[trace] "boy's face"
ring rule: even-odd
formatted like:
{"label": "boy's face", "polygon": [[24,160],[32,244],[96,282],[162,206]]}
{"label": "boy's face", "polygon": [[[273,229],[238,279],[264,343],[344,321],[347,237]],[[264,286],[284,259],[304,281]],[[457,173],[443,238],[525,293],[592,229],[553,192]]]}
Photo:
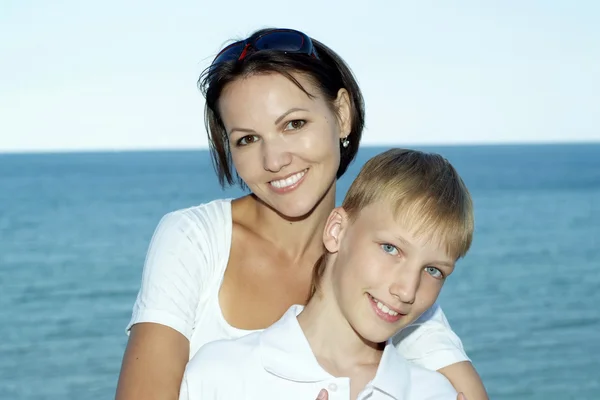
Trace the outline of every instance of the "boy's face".
{"label": "boy's face", "polygon": [[[444,244],[434,240],[428,241],[429,235],[418,236],[414,234],[415,227],[399,225],[390,205],[380,200],[364,208],[354,222],[350,222],[344,210],[338,207],[330,215],[324,234],[324,243],[333,258],[330,268],[331,285],[340,310],[353,329],[365,340],[374,343],[384,342],[401,329],[413,322],[435,302],[447,276],[453,271],[455,262],[446,252]],[[422,220],[417,216],[416,221]]]}

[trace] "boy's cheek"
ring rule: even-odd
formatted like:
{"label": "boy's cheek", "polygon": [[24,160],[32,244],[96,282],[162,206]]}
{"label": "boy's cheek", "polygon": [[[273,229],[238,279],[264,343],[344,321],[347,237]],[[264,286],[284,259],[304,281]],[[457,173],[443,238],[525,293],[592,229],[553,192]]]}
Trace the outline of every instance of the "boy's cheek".
{"label": "boy's cheek", "polygon": [[421,287],[421,290],[418,294],[416,302],[415,300],[414,308],[417,313],[417,318],[423,313],[430,308],[431,308],[436,301],[443,285],[443,281],[440,283],[432,284],[425,287]]}

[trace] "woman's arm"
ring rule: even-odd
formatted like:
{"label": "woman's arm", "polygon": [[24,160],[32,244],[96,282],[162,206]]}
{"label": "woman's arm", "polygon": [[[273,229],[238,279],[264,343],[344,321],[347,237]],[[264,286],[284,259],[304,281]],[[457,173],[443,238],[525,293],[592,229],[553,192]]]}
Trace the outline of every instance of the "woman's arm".
{"label": "woman's arm", "polygon": [[123,360],[116,395],[116,400],[131,400],[135,399],[156,400],[178,400],[182,377],[189,357],[189,341],[180,333],[166,326],[153,323],[141,323],[133,326],[130,331],[129,339]]}
{"label": "woman's arm", "polygon": [[482,381],[479,375],[470,361],[462,361],[439,369],[438,372],[442,373],[452,384],[457,391],[462,393],[470,400],[488,400],[488,396]]}
{"label": "woman's arm", "polygon": [[489,400],[481,379],[464,350],[460,339],[452,330],[442,310],[438,305],[434,304],[431,309],[424,313],[419,319],[396,335],[393,340],[400,353],[409,361],[428,369],[440,372],[449,380],[458,392],[462,392],[468,400]]}
{"label": "woman's arm", "polygon": [[221,220],[224,214],[218,202],[170,213],[162,218],[155,231],[148,250],[142,276],[142,282],[128,327],[129,339],[123,359],[116,396],[116,400],[177,400],[185,367],[190,357],[190,343],[198,310],[209,288],[214,282],[221,255],[226,253],[223,249],[228,248],[230,237],[222,226],[230,226]]}

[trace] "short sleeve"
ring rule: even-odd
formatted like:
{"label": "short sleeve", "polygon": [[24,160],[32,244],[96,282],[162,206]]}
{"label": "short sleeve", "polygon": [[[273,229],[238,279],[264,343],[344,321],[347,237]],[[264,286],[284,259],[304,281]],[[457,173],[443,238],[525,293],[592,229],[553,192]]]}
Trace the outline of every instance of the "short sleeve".
{"label": "short sleeve", "polygon": [[216,266],[220,263],[225,247],[229,248],[226,219],[219,216],[222,212],[217,203],[207,203],[210,207],[200,206],[190,209],[175,211],[164,216],[160,221],[151,239],[143,270],[141,286],[134,305],[131,319],[126,329],[127,333],[135,323],[152,322],[168,326],[178,331],[190,340],[194,327],[198,305],[214,279]]}
{"label": "short sleeve", "polygon": [[416,365],[412,365],[411,368],[410,388],[411,392],[410,399],[444,400],[456,400],[458,393],[449,380],[442,374]]}
{"label": "short sleeve", "polygon": [[187,374],[184,374],[182,381],[181,388],[180,386],[179,400],[190,400],[188,379]]}
{"label": "short sleeve", "polygon": [[461,340],[451,328],[440,306],[435,304],[412,324],[402,330],[393,338],[393,342],[398,350],[407,360],[430,370],[435,371],[453,364],[464,361],[470,361],[464,350]]}

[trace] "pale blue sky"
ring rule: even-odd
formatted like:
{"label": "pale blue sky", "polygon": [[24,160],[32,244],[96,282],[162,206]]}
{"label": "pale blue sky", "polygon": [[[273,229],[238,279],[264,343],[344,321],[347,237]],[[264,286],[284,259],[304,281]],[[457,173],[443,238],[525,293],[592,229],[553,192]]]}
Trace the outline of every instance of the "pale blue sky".
{"label": "pale blue sky", "polygon": [[364,144],[423,144],[600,140],[600,2],[594,1],[418,1],[350,1],[310,0],[288,2],[279,0],[247,1],[118,1],[88,2],[72,0],[53,1],[1,0],[0,11],[0,151],[100,149],[186,148],[207,146],[203,120],[203,98],[196,88],[197,77],[225,41],[265,26],[298,28],[335,49],[350,64],[363,88],[367,105],[367,127]]}

